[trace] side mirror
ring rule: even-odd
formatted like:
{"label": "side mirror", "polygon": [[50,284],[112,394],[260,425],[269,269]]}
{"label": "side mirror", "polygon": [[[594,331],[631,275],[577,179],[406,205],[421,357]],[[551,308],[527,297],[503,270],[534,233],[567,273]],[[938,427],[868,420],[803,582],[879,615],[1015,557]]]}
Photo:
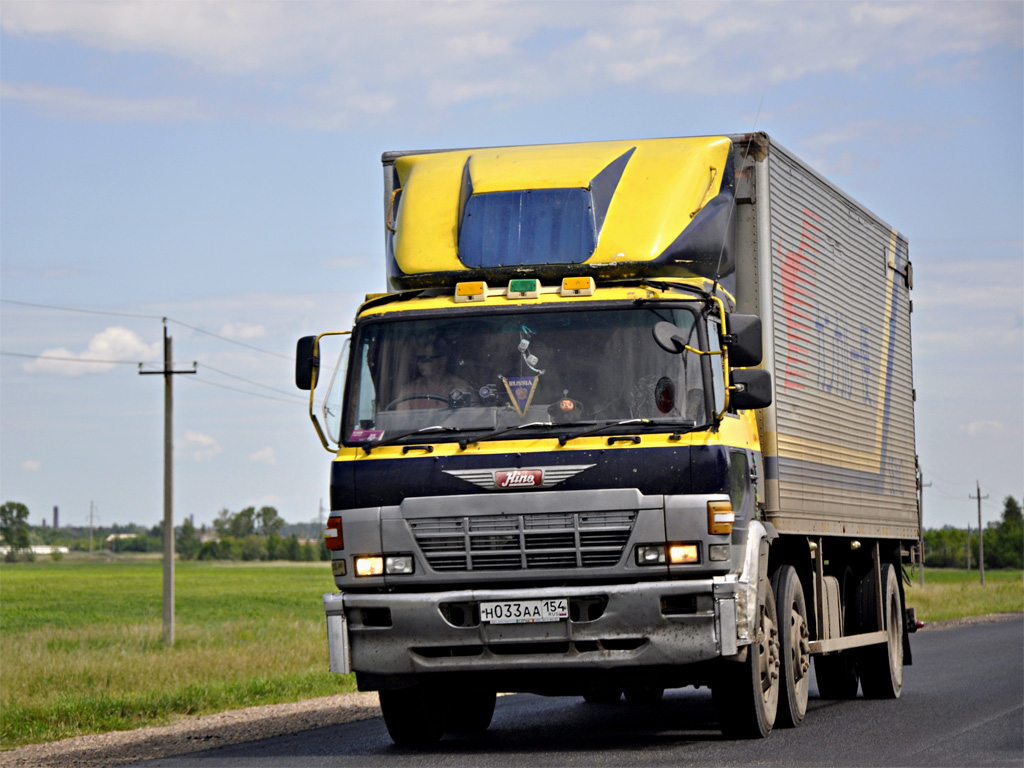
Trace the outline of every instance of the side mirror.
{"label": "side mirror", "polygon": [[730,367],[744,368],[759,365],[763,358],[762,337],[762,326],[760,317],[756,315],[732,313],[726,316],[728,335],[725,340],[728,347]]}
{"label": "side mirror", "polygon": [[729,407],[736,410],[757,409],[771,405],[773,399],[772,392],[771,374],[767,371],[760,369],[742,369],[730,371],[730,386]]}
{"label": "side mirror", "polygon": [[299,338],[296,348],[295,375],[295,385],[301,390],[309,391],[313,387],[316,373],[319,369],[320,362],[316,346],[316,335]]}
{"label": "side mirror", "polygon": [[686,339],[680,329],[671,323],[664,321],[660,321],[653,327],[653,335],[657,344],[666,351],[673,354],[680,354],[685,351],[686,343]]}

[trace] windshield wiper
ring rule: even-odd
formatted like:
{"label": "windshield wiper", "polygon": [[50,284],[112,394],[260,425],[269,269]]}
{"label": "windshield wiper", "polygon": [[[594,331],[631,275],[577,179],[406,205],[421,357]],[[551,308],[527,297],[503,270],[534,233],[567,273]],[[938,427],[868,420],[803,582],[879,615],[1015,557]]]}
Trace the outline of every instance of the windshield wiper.
{"label": "windshield wiper", "polygon": [[567,435],[563,435],[558,438],[560,445],[564,446],[569,440],[592,435],[608,429],[631,424],[638,424],[645,425],[653,423],[650,419],[632,418],[629,419],[606,423],[595,428],[574,434]]}
{"label": "windshield wiper", "polygon": [[459,428],[451,426],[433,425],[401,434],[386,440],[382,440],[365,444],[361,446],[366,454],[370,454],[374,448],[390,445],[409,437],[430,432],[452,432],[461,431]]}
{"label": "windshield wiper", "polygon": [[[558,438],[560,445],[564,446],[569,440],[588,436],[599,433],[607,429],[633,424],[637,424],[645,426],[670,426],[665,421],[640,418],[633,418],[614,422],[610,422],[592,429],[574,434],[563,435]],[[696,425],[688,421],[681,428],[675,430],[669,439],[678,439],[680,435],[706,428],[710,425]]]}
{"label": "windshield wiper", "polygon": [[460,449],[465,450],[470,445],[479,442],[490,440],[511,432],[526,428],[539,426],[550,427],[555,426],[554,422],[545,422],[537,421],[513,426],[506,429],[488,434],[472,440],[465,438],[459,440]]}

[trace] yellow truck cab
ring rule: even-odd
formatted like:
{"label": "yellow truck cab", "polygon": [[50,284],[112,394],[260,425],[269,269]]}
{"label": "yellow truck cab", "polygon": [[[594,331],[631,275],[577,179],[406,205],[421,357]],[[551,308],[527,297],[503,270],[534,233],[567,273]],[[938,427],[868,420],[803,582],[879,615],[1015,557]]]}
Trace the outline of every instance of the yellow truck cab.
{"label": "yellow truck cab", "polygon": [[[907,296],[912,280],[905,240],[764,135],[744,135],[384,154],[388,293],[367,296],[350,331],[304,337],[297,346],[296,384],[310,392],[311,415],[321,442],[333,453],[327,542],[338,592],[324,595],[332,672],[355,672],[360,690],[379,690],[386,726],[397,744],[425,744],[451,732],[487,729],[499,690],[583,696],[589,701],[659,698],[666,688],[709,685],[724,733],[765,737],[776,723],[798,725],[805,715],[812,655],[822,696],[898,696],[910,650],[900,573],[904,561],[919,553]],[[330,368],[324,350],[339,340],[344,351]]]}

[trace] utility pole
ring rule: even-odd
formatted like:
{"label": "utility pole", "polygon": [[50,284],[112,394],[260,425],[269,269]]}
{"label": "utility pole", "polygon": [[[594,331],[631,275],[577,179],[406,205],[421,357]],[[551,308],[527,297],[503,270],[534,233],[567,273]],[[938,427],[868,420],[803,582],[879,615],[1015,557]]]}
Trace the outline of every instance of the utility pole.
{"label": "utility pole", "polygon": [[139,371],[140,375],[159,374],[164,376],[164,463],[163,518],[163,617],[164,641],[166,645],[173,646],[174,642],[174,565],[175,549],[173,515],[173,395],[172,378],[174,374],[196,374],[196,363],[191,370],[173,371],[172,339],[167,332],[167,319],[163,318],[164,361],[162,371]]}
{"label": "utility pole", "polygon": [[923,482],[923,473],[918,465],[917,472],[919,527],[919,586],[924,587],[924,564],[925,558],[923,536],[923,489],[932,485],[932,482],[926,483]]}
{"label": "utility pole", "polygon": [[93,512],[94,506],[92,501],[90,501],[89,527],[90,531],[89,546],[89,552],[91,558],[93,555]]}
{"label": "utility pole", "polygon": [[980,575],[980,585],[984,586],[985,582],[984,577],[983,546],[983,531],[982,522],[981,501],[988,498],[990,495],[981,496],[980,491],[980,482],[976,481],[976,486],[977,494],[974,496],[969,495],[969,499],[976,499],[978,503],[978,521],[979,543],[979,554],[978,558]]}

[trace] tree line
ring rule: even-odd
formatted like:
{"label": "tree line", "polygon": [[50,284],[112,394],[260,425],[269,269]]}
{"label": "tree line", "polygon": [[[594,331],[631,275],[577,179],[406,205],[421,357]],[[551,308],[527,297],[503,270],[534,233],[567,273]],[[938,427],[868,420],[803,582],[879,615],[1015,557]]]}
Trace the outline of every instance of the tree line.
{"label": "tree line", "polygon": [[[321,527],[316,524],[289,524],[281,518],[275,508],[264,506],[259,509],[248,507],[238,512],[221,509],[212,526],[195,526],[192,517],[187,517],[175,530],[176,552],[184,560],[281,560],[306,561],[329,560],[329,554],[323,541]],[[87,527],[70,526],[54,529],[46,525],[30,526],[28,507],[20,502],[7,501],[0,508],[0,542],[10,548],[5,558],[9,561],[36,559],[31,547],[41,545],[64,547],[71,551],[89,552],[91,536],[93,551],[123,553],[163,552],[163,521],[149,528],[135,524],[103,526],[91,530]],[[122,534],[108,541],[111,534]]]}
{"label": "tree line", "polygon": [[[1001,522],[989,524],[981,533],[983,537],[984,564],[987,569],[1007,568],[1016,569],[1024,568],[1024,522],[1021,505],[1013,496],[1007,496],[1004,500],[1004,507]],[[976,528],[970,531],[946,526],[940,529],[926,530],[923,535],[926,567],[954,567],[959,568],[978,567],[979,532]]]}

